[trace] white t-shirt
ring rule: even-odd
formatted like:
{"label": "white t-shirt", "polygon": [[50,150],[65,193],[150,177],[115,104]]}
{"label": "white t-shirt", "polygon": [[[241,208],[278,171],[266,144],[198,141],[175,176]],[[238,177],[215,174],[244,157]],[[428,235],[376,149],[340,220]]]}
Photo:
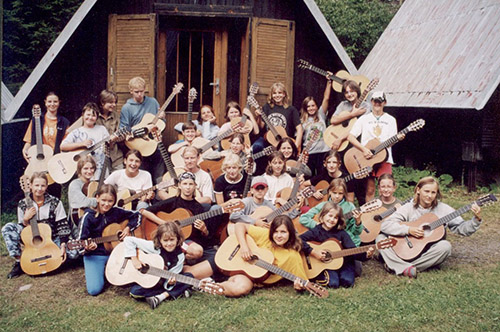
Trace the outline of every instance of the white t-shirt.
{"label": "white t-shirt", "polygon": [[203,197],[210,197],[213,203],[214,201],[214,193],[213,182],[211,177],[208,173],[201,169],[200,170],[195,173],[194,172],[195,178],[195,180],[197,187],[201,192]]}
{"label": "white t-shirt", "polygon": [[104,183],[109,184],[116,185],[118,192],[126,189],[133,190],[136,192],[151,188],[153,186],[151,174],[144,170],[139,170],[139,172],[136,176],[132,178],[127,176],[124,169],[114,172],[105,179]]}
{"label": "white t-shirt", "polygon": [[[376,138],[382,143],[391,137],[397,134],[397,123],[395,118],[387,113],[383,113],[381,117],[377,117],[372,113],[367,113],[360,117],[356,122],[350,132],[353,136],[358,137],[361,135],[360,143],[364,146],[371,140]],[[388,154],[387,162],[392,164],[393,162],[391,147],[387,148]]]}
{"label": "white t-shirt", "polygon": [[272,175],[264,174],[263,175],[266,180],[268,184],[268,190],[264,198],[270,201],[274,204],[275,200],[276,200],[276,196],[279,191],[284,188],[292,188],[294,183],[293,178],[286,172],[278,177]]}

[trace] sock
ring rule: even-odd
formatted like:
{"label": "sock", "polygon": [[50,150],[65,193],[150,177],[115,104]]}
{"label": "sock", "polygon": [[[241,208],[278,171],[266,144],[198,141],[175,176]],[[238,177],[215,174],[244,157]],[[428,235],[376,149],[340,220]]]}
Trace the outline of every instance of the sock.
{"label": "sock", "polygon": [[154,296],[159,299],[160,302],[164,301],[167,297],[168,293],[167,295],[164,293]]}

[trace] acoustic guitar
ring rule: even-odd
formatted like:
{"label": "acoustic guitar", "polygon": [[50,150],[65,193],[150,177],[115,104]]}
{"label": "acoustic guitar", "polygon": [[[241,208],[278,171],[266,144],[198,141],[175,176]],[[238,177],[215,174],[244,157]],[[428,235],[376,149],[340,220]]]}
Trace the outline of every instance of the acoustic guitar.
{"label": "acoustic guitar", "polygon": [[282,269],[273,264],[274,260],[274,256],[270,250],[263,248],[259,248],[251,236],[246,235],[246,241],[250,250],[253,253],[252,260],[246,262],[241,256],[240,251],[241,247],[235,235],[231,235],[222,243],[215,256],[215,263],[220,269],[231,275],[238,274],[245,274],[251,279],[257,281],[261,281],[265,280],[269,272],[273,273],[293,282],[298,278],[303,286],[312,294],[318,297],[323,298],[328,297],[328,291],[320,285],[298,277],[293,274]]}
{"label": "acoustic guitar", "polygon": [[102,147],[106,143],[116,142],[124,140],[126,136],[130,134],[129,130],[125,128],[121,128],[110,136],[96,143],[88,149],[59,153],[53,156],[48,163],[48,171],[51,176],[57,183],[62,184],[68,182],[74,175],[76,173],[78,160],[85,157]]}
{"label": "acoustic guitar", "polygon": [[[164,130],[166,125],[164,121],[158,121],[159,119],[164,117],[166,109],[175,96],[182,91],[183,87],[183,83],[180,82],[174,85],[173,90],[156,115],[149,113],[145,113],[140,123],[137,124],[132,127],[132,132],[135,133],[139,129],[144,129],[148,125],[152,124],[157,126],[160,132]],[[140,151],[142,155],[146,157],[152,155],[156,151],[157,147],[157,141],[153,139],[151,133],[148,133],[137,138],[138,135],[134,135],[134,138],[126,140],[125,143],[129,149],[135,149]]]}
{"label": "acoustic guitar", "polygon": [[[261,117],[268,129],[267,133],[265,135],[266,140],[273,146],[276,147],[282,138],[288,137],[286,129],[280,126],[274,126],[271,122],[266,114],[262,111]],[[256,109],[260,109],[261,108],[258,102],[254,96],[247,96],[247,103],[252,107]]]}
{"label": "acoustic guitar", "polygon": [[344,163],[349,173],[353,173],[361,169],[362,167],[373,166],[386,160],[388,154],[386,149],[397,143],[400,140],[399,137],[408,133],[408,132],[420,130],[425,125],[425,121],[422,119],[418,119],[402,130],[382,143],[377,139],[370,140],[365,146],[372,151],[373,155],[370,159],[365,159],[363,152],[355,147],[350,148],[344,155]]}
{"label": "acoustic guitar", "polygon": [[366,213],[361,216],[361,220],[363,225],[363,229],[360,235],[361,242],[366,243],[370,243],[374,241],[380,232],[382,220],[389,216],[396,211],[397,208],[407,203],[412,201],[412,197],[403,202],[389,209],[387,209],[383,206],[376,210]]}
{"label": "acoustic guitar", "polygon": [[[174,222],[178,224],[183,234],[185,239],[188,239],[192,232],[192,225],[197,219],[204,220],[227,213],[231,213],[242,210],[244,206],[243,202],[237,198],[224,203],[219,207],[213,210],[192,216],[191,212],[182,208],[178,208],[170,213],[162,212],[158,212],[156,215],[165,222]],[[143,218],[142,223],[146,240],[152,240],[152,234],[158,226],[157,223],[146,218]]]}
{"label": "acoustic guitar", "polygon": [[[43,144],[42,132],[41,123],[40,116],[41,118],[41,110],[40,105],[34,103],[32,110],[32,114],[34,119],[35,127],[35,134],[36,144],[30,147],[27,152],[29,162],[24,173],[26,176],[31,177],[34,172],[48,171],[48,163],[49,159],[53,156],[53,149],[49,145]],[[48,175],[48,184],[52,184],[55,181]]]}
{"label": "acoustic guitar", "polygon": [[[322,180],[313,187],[315,191],[320,191],[321,194],[323,194],[323,198],[319,200],[312,196],[308,198],[308,204],[311,208],[324,201],[328,200],[328,190],[330,183],[324,180]],[[372,171],[372,167],[368,166],[361,169],[343,178],[346,183],[354,179],[362,179],[370,175]]]}
{"label": "acoustic guitar", "polygon": [[[192,122],[193,120],[192,116],[193,114],[193,103],[197,96],[197,92],[195,88],[193,87],[189,90],[188,97],[188,107],[187,118],[186,122]],[[183,134],[177,134],[178,140],[182,140],[185,138]]]}
{"label": "acoustic guitar", "polygon": [[125,220],[120,223],[112,223],[105,227],[102,233],[102,237],[92,238],[80,240],[69,240],[66,247],[70,250],[79,250],[84,248],[88,245],[92,243],[103,244],[107,252],[111,252],[120,242],[120,237],[123,231],[127,226],[129,220]]}
{"label": "acoustic guitar", "polygon": [[[38,275],[50,272],[58,268],[63,263],[63,258],[61,255],[61,250],[52,240],[52,231],[50,225],[43,223],[38,223],[35,215],[30,220],[30,224],[22,230],[21,237],[24,247],[20,259],[20,264],[23,271],[29,275]],[[20,182],[21,187],[24,193],[27,204],[27,209],[33,207],[34,203],[30,195],[30,183],[27,176],[22,176]]]}
{"label": "acoustic guitar", "polygon": [[[423,215],[414,221],[400,223],[409,227],[416,227],[421,228],[424,232],[424,236],[421,238],[416,238],[410,235],[402,236],[393,236],[397,241],[393,249],[400,258],[407,261],[411,261],[420,256],[428,247],[430,245],[443,239],[446,235],[445,225],[457,217],[467,212],[471,209],[473,202],[443,217],[439,218],[434,213],[428,213]],[[479,198],[475,203],[480,206],[491,204],[497,201],[496,195],[489,194]]]}
{"label": "acoustic guitar", "polygon": [[338,240],[334,238],[330,238],[322,243],[312,241],[307,243],[314,249],[324,251],[326,254],[324,260],[320,260],[310,255],[306,257],[303,255],[303,260],[307,276],[310,279],[317,277],[323,270],[339,270],[343,265],[344,257],[366,252],[373,248],[378,250],[388,248],[394,246],[396,242],[396,240],[392,238],[388,238],[375,244],[348,249],[342,249],[342,247]]}
{"label": "acoustic guitar", "polygon": [[143,263],[143,267],[139,271],[134,267],[130,258],[125,258],[125,243],[120,243],[112,252],[106,264],[105,274],[108,281],[113,285],[120,286],[132,283],[136,283],[145,288],[152,288],[162,279],[175,278],[176,282],[187,284],[210,294],[223,295],[224,291],[223,287],[215,283],[207,281],[203,281],[180,274],[169,271],[164,269],[164,263],[163,258],[159,255],[146,253],[138,249],[138,259]]}
{"label": "acoustic guitar", "polygon": [[[332,148],[334,141],[341,137],[344,138],[341,143],[337,150],[338,151],[343,151],[348,146],[349,142],[347,138],[352,128],[357,120],[357,117],[353,117],[336,125],[330,125],[325,131],[323,138],[325,142],[328,147]],[[355,108],[359,108],[361,104],[366,98],[369,92],[373,90],[377,86],[379,82],[377,77],[370,82],[357,100],[354,106]],[[350,111],[344,111],[339,114],[339,116],[343,116],[350,113]]]}
{"label": "acoustic guitar", "polygon": [[[253,128],[253,123],[250,121],[246,121],[247,117],[244,113],[242,117],[238,117],[231,119],[231,126],[234,127],[238,122],[242,122],[241,123],[242,128],[246,128],[250,133]],[[251,84],[249,91],[249,96],[255,96],[259,90],[259,86],[257,82]],[[222,140],[221,145],[222,149],[226,150],[230,148],[231,142],[230,144],[231,137]],[[243,134],[244,138],[244,144],[250,147],[251,143],[249,134]],[[244,109],[250,109],[248,101]]]}
{"label": "acoustic guitar", "polygon": [[332,80],[332,88],[337,92],[342,93],[342,87],[345,81],[350,80],[355,81],[360,87],[361,91],[363,91],[369,83],[369,79],[365,76],[359,75],[354,76],[344,70],[340,70],[334,75],[329,74],[326,70],[321,69],[311,64],[307,61],[302,59],[297,60],[299,69],[306,69],[314,72],[323,76],[324,77],[328,76],[328,79]]}

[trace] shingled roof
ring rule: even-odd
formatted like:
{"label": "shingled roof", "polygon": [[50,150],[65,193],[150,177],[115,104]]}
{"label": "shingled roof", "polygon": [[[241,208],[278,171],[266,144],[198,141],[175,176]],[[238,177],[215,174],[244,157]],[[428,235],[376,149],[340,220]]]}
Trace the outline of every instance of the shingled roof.
{"label": "shingled roof", "polygon": [[388,106],[479,109],[483,109],[500,82],[500,0],[406,0],[386,29],[360,68],[359,72],[371,78],[380,77],[379,89],[383,89],[387,94]]}

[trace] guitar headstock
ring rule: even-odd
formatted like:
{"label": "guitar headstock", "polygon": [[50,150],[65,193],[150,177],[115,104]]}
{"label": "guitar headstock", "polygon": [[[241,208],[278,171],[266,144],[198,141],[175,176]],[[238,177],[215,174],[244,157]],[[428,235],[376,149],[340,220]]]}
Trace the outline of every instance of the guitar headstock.
{"label": "guitar headstock", "polygon": [[394,238],[387,238],[383,240],[376,243],[376,247],[378,250],[383,249],[389,248],[394,246],[395,244],[396,246],[397,240]]}
{"label": "guitar headstock", "polygon": [[68,240],[66,246],[68,250],[79,250],[84,248],[84,246],[83,241],[75,240]]}
{"label": "guitar headstock", "polygon": [[172,94],[179,94],[182,90],[184,86],[182,82],[179,82],[175,84],[172,90]]}
{"label": "guitar headstock", "polygon": [[305,198],[311,197],[315,192],[314,188],[311,186],[304,188],[299,194]]}
{"label": "guitar headstock", "polygon": [[220,284],[208,281],[209,280],[200,280],[199,286],[198,286],[201,291],[204,292],[215,295],[224,295],[224,289]]}
{"label": "guitar headstock", "polygon": [[307,61],[302,59],[298,59],[300,60],[297,60],[298,66],[300,69],[311,69],[313,67],[312,64],[311,64]]}
{"label": "guitar headstock", "polygon": [[112,134],[110,138],[110,142],[116,142],[123,141],[126,137],[126,136],[131,134],[131,132],[128,128],[124,127],[123,127],[119,129],[114,133]]}
{"label": "guitar headstock", "polygon": [[257,82],[253,82],[250,87],[249,90],[249,95],[254,96],[256,95],[259,89],[259,84]]}
{"label": "guitar headstock", "polygon": [[275,151],[276,151],[275,147],[271,145],[271,146],[265,148],[260,152],[264,154],[263,155],[267,156],[271,154]]}
{"label": "guitar headstock", "polygon": [[373,170],[374,169],[370,166],[367,166],[353,173],[354,178],[358,179],[362,179],[369,176]]}
{"label": "guitar headstock", "polygon": [[31,183],[29,177],[26,175],[22,175],[19,180],[21,189],[25,194],[29,194],[31,191]]}
{"label": "guitar headstock", "polygon": [[379,78],[375,78],[373,79],[372,79],[366,87],[364,91],[366,91],[366,93],[367,93],[372,90],[377,86],[379,82]]}
{"label": "guitar headstock", "polygon": [[379,209],[381,206],[382,208],[382,201],[379,199],[375,199],[366,203],[359,208],[359,209],[362,213],[366,213]]}
{"label": "guitar headstock", "polygon": [[311,294],[320,298],[327,298],[329,294],[327,289],[315,283],[308,281],[306,281],[305,286],[304,284],[305,289],[311,293]]}
{"label": "guitar headstock", "polygon": [[192,104],[197,97],[197,92],[195,88],[194,87],[189,90],[188,99],[188,103],[191,103]]}
{"label": "guitar headstock", "polygon": [[257,109],[261,107],[260,106],[258,102],[255,98],[255,97],[250,95],[247,97],[247,101],[248,105]]}
{"label": "guitar headstock", "polygon": [[34,104],[32,107],[32,113],[33,117],[40,117],[41,115],[41,108],[39,104]]}
{"label": "guitar headstock", "polygon": [[498,200],[497,199],[495,195],[490,193],[481,197],[477,200],[476,199],[476,204],[480,206],[486,206],[494,203]]}
{"label": "guitar headstock", "polygon": [[425,120],[421,119],[419,119],[413,122],[408,126],[405,128],[409,131],[416,131],[421,129],[425,124]]}
{"label": "guitar headstock", "polygon": [[231,213],[239,211],[241,211],[245,206],[241,199],[232,199],[222,204],[221,207],[224,213]]}

